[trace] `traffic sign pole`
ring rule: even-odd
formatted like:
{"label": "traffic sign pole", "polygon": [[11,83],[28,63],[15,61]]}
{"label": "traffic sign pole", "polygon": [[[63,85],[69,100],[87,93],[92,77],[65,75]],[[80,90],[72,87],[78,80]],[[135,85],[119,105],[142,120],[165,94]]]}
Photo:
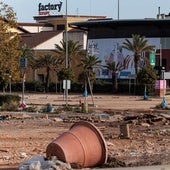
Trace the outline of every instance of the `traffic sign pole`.
{"label": "traffic sign pole", "polygon": [[25,58],[20,58],[20,68],[22,80],[22,94],[21,105],[23,110],[26,106],[24,99],[25,87],[25,74],[27,62],[27,59]]}

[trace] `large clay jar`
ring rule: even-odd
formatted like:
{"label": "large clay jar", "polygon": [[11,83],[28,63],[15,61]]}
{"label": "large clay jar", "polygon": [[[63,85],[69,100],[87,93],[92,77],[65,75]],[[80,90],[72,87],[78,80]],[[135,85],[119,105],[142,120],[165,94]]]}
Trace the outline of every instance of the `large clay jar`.
{"label": "large clay jar", "polygon": [[53,156],[55,156],[60,160],[64,162],[70,163],[73,165],[77,165],[81,167],[91,167],[98,166],[104,164],[107,160],[107,146],[103,136],[101,132],[92,124],[84,121],[82,121],[75,123],[70,129],[70,130],[64,133],[60,136],[55,139],[55,140],[48,144],[46,151],[47,158],[49,158]]}

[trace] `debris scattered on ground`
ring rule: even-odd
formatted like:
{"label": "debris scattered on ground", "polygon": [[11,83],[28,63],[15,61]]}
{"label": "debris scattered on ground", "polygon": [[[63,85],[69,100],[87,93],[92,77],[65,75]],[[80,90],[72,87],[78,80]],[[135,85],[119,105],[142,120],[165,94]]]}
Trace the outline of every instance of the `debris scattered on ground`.
{"label": "debris scattered on ground", "polygon": [[47,160],[42,156],[33,156],[33,157],[25,161],[19,165],[18,169],[21,170],[69,170],[71,169],[71,165],[67,163],[65,163],[57,159],[57,157],[52,157],[52,159],[51,160]]}
{"label": "debris scattered on ground", "polygon": [[[170,147],[169,143],[170,139],[170,110],[145,109],[139,108],[138,103],[143,101],[136,100],[138,109],[134,109],[135,106],[134,99],[132,104],[133,108],[131,108],[129,103],[124,103],[127,98],[123,98],[122,104],[122,108],[118,110],[110,107],[106,108],[106,107],[100,108],[106,103],[103,103],[105,97],[95,99],[102,101],[96,105],[101,106],[94,109],[94,113],[75,113],[70,111],[68,112],[64,110],[58,113],[53,112],[51,113],[41,113],[11,112],[4,112],[0,113],[0,166],[4,165],[9,166],[14,165],[17,167],[26,161],[37,155],[41,155],[44,160],[46,154],[45,151],[48,144],[51,141],[57,136],[68,130],[71,125],[76,122],[81,120],[94,123],[101,131],[107,143],[109,156],[107,163],[102,166],[106,168],[108,167],[154,165],[170,164]],[[124,123],[129,125],[129,138],[121,137],[120,125],[124,124]],[[143,103],[146,105],[154,102],[154,100]],[[119,104],[115,97],[114,106]],[[35,163],[32,167],[36,166],[41,167],[39,163]],[[45,107],[47,102],[44,98]],[[132,97],[128,99],[132,102]],[[126,109],[128,104],[130,109]],[[119,101],[122,100],[120,96]]]}

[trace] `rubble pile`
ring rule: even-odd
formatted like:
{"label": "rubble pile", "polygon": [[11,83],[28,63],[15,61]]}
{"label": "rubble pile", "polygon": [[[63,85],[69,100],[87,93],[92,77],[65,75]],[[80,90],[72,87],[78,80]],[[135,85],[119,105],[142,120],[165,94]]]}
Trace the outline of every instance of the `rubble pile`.
{"label": "rubble pile", "polygon": [[30,159],[25,161],[19,165],[18,169],[21,170],[69,170],[71,169],[71,165],[67,163],[65,163],[57,159],[57,157],[54,157],[50,160],[44,160],[46,159],[42,156],[35,156]]}
{"label": "rubble pile", "polygon": [[[64,164],[55,158],[52,163],[48,160],[44,159],[45,155],[45,149],[48,143],[64,132],[67,131],[72,124],[78,121],[86,121],[91,122],[97,126],[101,131],[106,141],[108,148],[108,160],[105,166],[110,167],[129,166],[170,164],[170,147],[169,143],[170,139],[170,114],[169,110],[165,111],[157,111],[153,110],[152,112],[132,111],[126,110],[124,111],[106,110],[101,113],[87,114],[82,113],[78,114],[74,113],[68,114],[67,113],[55,114],[51,113],[47,115],[45,114],[27,114],[23,113],[17,114],[0,114],[0,147],[0,168],[2,164],[9,165],[13,165],[11,164],[19,165],[20,169],[30,167],[32,168],[37,166],[39,168],[45,166],[52,168],[56,166],[62,169],[69,169],[70,165]],[[124,138],[120,137],[120,125],[127,124],[129,125],[129,138]],[[36,155],[43,155],[41,156],[34,156]]]}

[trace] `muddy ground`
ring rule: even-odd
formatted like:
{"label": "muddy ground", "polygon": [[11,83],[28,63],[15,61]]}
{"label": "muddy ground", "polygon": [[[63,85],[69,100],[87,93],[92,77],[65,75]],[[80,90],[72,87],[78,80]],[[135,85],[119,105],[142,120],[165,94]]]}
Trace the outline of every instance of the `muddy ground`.
{"label": "muddy ground", "polygon": [[[94,104],[90,97],[88,100],[90,113],[78,113],[74,110],[68,111],[61,110],[57,112],[47,114],[45,113],[40,113],[42,107],[45,108],[47,103],[51,103],[57,111],[66,103],[63,100],[62,95],[39,95],[31,95],[29,94],[25,96],[25,100],[28,106],[34,107],[38,109],[37,112],[1,112],[0,129],[0,169],[10,169],[11,166],[17,169],[19,164],[32,157],[38,155],[46,156],[46,147],[51,141],[70,128],[75,122],[82,121],[87,121],[93,123],[102,133],[106,141],[108,149],[108,160],[104,167],[134,166],[170,164],[170,110],[155,109],[155,106],[160,104],[161,100],[160,98],[151,98],[147,101],[144,101],[141,96],[106,96],[100,95],[94,96]],[[73,95],[69,97],[69,105],[73,106],[81,109],[80,104],[80,99],[82,103],[84,100],[81,95]],[[124,127],[125,123],[129,129],[129,135],[123,133],[120,127]],[[167,105],[169,100],[167,96]]]}

